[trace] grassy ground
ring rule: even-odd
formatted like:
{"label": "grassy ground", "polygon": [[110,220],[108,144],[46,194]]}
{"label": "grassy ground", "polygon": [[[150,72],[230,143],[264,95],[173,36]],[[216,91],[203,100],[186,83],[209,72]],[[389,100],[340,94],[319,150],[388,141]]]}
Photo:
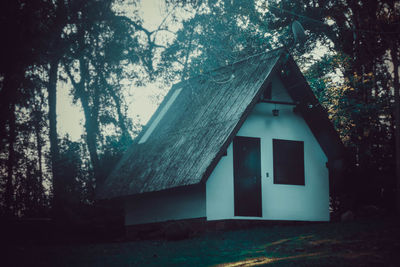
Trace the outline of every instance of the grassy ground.
{"label": "grassy ground", "polygon": [[400,220],[391,218],[385,219],[372,219],[343,223],[331,223],[309,224],[286,226],[269,226],[231,231],[208,232],[186,240],[174,241],[156,240],[94,244],[56,245],[44,245],[22,244],[12,247],[9,255],[9,266],[272,266],[400,266],[399,254],[400,250]]}

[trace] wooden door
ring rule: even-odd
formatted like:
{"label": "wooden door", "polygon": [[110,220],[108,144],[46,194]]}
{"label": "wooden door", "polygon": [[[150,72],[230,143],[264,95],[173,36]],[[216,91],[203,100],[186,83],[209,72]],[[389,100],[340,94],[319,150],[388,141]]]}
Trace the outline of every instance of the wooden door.
{"label": "wooden door", "polygon": [[238,136],[234,138],[233,145],[234,176],[234,202],[235,216],[253,216],[260,217],[262,216],[261,187],[261,166],[260,143],[260,138],[244,137],[240,137]]}

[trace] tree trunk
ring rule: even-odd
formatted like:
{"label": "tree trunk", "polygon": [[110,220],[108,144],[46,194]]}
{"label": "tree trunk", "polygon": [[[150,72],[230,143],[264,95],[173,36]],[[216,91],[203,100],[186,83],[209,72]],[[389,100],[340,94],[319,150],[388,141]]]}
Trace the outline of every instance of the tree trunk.
{"label": "tree trunk", "polygon": [[395,148],[396,176],[397,189],[396,194],[396,203],[397,211],[400,215],[400,95],[399,72],[399,62],[397,50],[398,50],[397,45],[393,41],[393,46],[391,50],[391,56],[394,69],[394,78],[393,82],[394,96],[394,107],[395,129]]}
{"label": "tree trunk", "polygon": [[116,108],[118,119],[118,126],[120,127],[122,134],[122,139],[126,142],[131,142],[132,140],[127,127],[125,123],[125,117],[122,112],[121,107],[121,100],[112,87],[107,82],[105,78],[101,69],[97,68],[97,71],[101,79],[101,81],[106,87],[111,96],[114,101]]}
{"label": "tree trunk", "polygon": [[[99,159],[97,151],[97,136],[98,132],[97,117],[94,117],[92,113],[97,114],[97,112],[93,112],[92,108],[90,106],[90,96],[87,90],[86,86],[86,82],[89,74],[87,64],[83,56],[79,59],[80,73],[80,81],[76,82],[70,71],[68,66],[64,64],[68,77],[69,75],[70,80],[76,91],[77,96],[81,103],[84,112],[85,122],[84,126],[86,134],[86,141],[93,170],[95,182],[97,185],[101,179],[101,175],[100,168]],[[83,42],[80,43],[82,46]]]}
{"label": "tree trunk", "polygon": [[[16,128],[16,100],[19,84],[23,76],[21,73],[23,72],[11,66],[9,71],[4,74],[3,86],[1,92],[7,92],[3,96],[7,97],[5,102],[1,107],[3,112],[1,117],[2,119],[1,125],[4,132],[4,139],[8,144],[8,157],[6,165],[7,172],[4,196],[4,203],[6,207],[6,216],[13,216],[15,208],[15,189],[13,184],[14,180],[15,157],[16,157],[14,144],[15,145],[17,135]],[[8,133],[5,127],[8,123]]]}
{"label": "tree trunk", "polygon": [[115,103],[117,111],[118,119],[118,124],[121,130],[122,134],[122,139],[127,142],[131,142],[131,137],[129,133],[128,129],[125,123],[125,117],[122,113],[121,108],[121,102],[119,98],[113,90],[113,89],[109,87],[109,90],[112,97]]}
{"label": "tree trunk", "polygon": [[86,91],[82,87],[79,97],[84,111],[85,121],[84,125],[86,133],[86,138],[89,154],[91,161],[93,169],[95,181],[96,185],[101,182],[101,174],[99,168],[99,159],[97,151],[97,134],[96,130],[98,125],[95,125],[96,121],[91,114],[91,109],[90,109],[88,96]]}
{"label": "tree trunk", "polygon": [[[42,155],[43,140],[41,134],[42,127],[41,127],[40,123],[42,118],[37,114],[34,115],[38,116],[35,119],[35,127],[36,145],[38,160],[38,186],[37,191],[38,189],[36,201],[41,210],[44,206],[44,198],[43,181],[43,177],[42,160],[43,156]],[[40,105],[39,109],[42,106]]]}
{"label": "tree trunk", "polygon": [[[89,101],[89,94],[87,89],[86,91],[86,82],[88,79],[89,73],[87,63],[82,55],[79,60],[80,68],[80,75],[81,79],[79,83],[73,83],[77,92],[79,98],[84,112],[85,119],[85,123],[84,125],[86,133],[86,138],[89,154],[93,169],[95,184],[96,185],[102,180],[101,177],[99,159],[97,151],[97,136],[98,132],[97,117],[94,117]],[[80,45],[83,46],[83,34],[80,40]],[[94,110],[99,107],[93,107]],[[96,98],[96,96],[93,97]]]}
{"label": "tree trunk", "polygon": [[8,140],[8,149],[7,172],[7,176],[5,192],[5,201],[7,216],[13,216],[14,195],[13,180],[15,160],[15,151],[14,146],[16,139],[16,126],[15,122],[16,118],[15,113],[15,103],[10,103],[9,113],[8,120],[9,127]]}
{"label": "tree trunk", "polygon": [[51,164],[52,169],[53,187],[53,216],[58,217],[61,211],[61,204],[59,182],[59,147],[57,129],[57,120],[56,107],[57,101],[56,97],[57,89],[57,79],[59,60],[56,56],[50,61],[49,77],[47,91],[48,89],[48,101],[49,109],[48,113],[49,123],[50,154]]}

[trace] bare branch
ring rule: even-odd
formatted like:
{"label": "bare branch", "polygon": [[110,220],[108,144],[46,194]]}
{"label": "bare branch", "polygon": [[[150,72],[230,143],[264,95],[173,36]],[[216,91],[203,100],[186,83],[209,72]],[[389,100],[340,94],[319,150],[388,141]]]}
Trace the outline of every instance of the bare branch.
{"label": "bare branch", "polygon": [[75,79],[72,74],[65,62],[62,63],[62,64],[72,84],[74,88],[77,88],[78,84],[75,80]]}

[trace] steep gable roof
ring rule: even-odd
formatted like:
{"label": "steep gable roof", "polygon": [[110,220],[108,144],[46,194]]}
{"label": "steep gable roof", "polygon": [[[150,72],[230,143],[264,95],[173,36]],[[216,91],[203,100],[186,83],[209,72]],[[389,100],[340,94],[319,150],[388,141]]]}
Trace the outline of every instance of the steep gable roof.
{"label": "steep gable roof", "polygon": [[[312,103],[317,104],[316,99],[297,66],[288,54],[282,48],[253,56],[236,63],[174,85],[147,125],[97,192],[98,199],[112,198],[196,184],[206,180],[219,160],[253,107],[258,101],[263,90],[267,87],[272,73],[276,73],[278,68],[289,66],[286,70],[287,80],[292,79],[293,84],[298,83],[302,86],[288,86],[289,93],[296,102],[308,104]],[[308,114],[307,124],[314,125],[310,121],[324,117],[323,124],[315,127],[310,127],[315,135],[321,133],[316,130],[319,126],[329,128],[327,140],[323,131],[322,137],[316,136],[318,141],[328,142],[321,145],[328,156],[336,157],[340,150],[334,152],[336,143],[341,143],[326,114],[320,106],[316,105],[317,114],[309,115],[308,110],[300,105],[299,109],[301,113]],[[334,138],[333,150],[329,145]]]}

